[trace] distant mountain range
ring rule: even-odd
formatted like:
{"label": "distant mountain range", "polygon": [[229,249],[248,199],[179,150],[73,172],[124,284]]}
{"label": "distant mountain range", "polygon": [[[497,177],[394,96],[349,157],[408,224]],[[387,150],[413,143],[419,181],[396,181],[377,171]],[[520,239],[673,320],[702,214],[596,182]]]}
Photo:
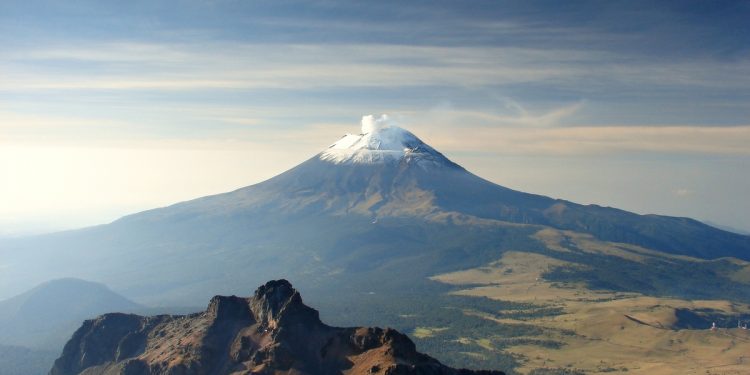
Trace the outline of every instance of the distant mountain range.
{"label": "distant mountain range", "polygon": [[46,282],[12,298],[0,301],[0,373],[24,375],[47,374],[55,357],[59,355],[63,345],[83,321],[107,312],[128,312],[143,309],[139,305],[110,290],[105,285],[72,278],[66,278]]}
{"label": "distant mountain range", "polygon": [[104,285],[73,278],[66,278],[46,282],[26,292],[9,299],[0,301],[0,343],[4,344],[46,349],[58,349],[83,320],[108,312],[127,312],[139,309],[139,305],[112,291]]}
{"label": "distant mountain range", "polygon": [[[388,124],[383,118],[364,118],[362,133],[347,135],[302,164],[266,181],[228,193],[205,197],[127,216],[110,224],[73,231],[0,241],[0,256],[4,268],[0,276],[1,294],[10,295],[47,279],[71,276],[103,281],[130,298],[149,305],[196,305],[216,294],[242,294],[246,286],[282,277],[293,281],[333,324],[382,324],[383,314],[408,317],[410,311],[429,306],[428,314],[448,314],[439,307],[468,301],[439,297],[454,287],[428,279],[432,276],[490,264],[509,251],[535,253],[577,266],[557,267],[542,275],[546,280],[585,284],[592,288],[695,299],[728,299],[750,303],[750,265],[750,236],[727,232],[688,218],[636,214],[613,208],[579,204],[505,188],[472,174],[406,130]],[[395,325],[411,324],[394,317]],[[641,255],[623,256],[623,251]]]}

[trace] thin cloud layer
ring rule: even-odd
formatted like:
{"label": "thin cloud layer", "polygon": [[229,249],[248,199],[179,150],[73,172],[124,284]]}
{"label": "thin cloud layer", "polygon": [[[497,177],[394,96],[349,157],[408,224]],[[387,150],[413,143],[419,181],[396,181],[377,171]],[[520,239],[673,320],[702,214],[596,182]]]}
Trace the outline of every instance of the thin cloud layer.
{"label": "thin cloud layer", "polygon": [[453,134],[441,134],[438,130],[434,136],[437,143],[444,145],[444,149],[459,152],[484,152],[502,155],[587,155],[598,156],[619,153],[636,153],[698,155],[727,155],[750,156],[750,126],[722,127],[663,126],[657,127],[640,126],[636,127],[614,126],[599,127],[587,126],[582,127],[548,128],[540,129],[518,128],[479,128],[465,129],[467,135],[459,139]]}
{"label": "thin cloud layer", "polygon": [[[705,60],[693,61],[624,61],[622,56],[599,51],[505,47],[434,47],[397,45],[251,44],[232,44],[216,42],[205,44],[102,43],[83,45],[11,50],[0,64],[7,73],[0,81],[1,90],[153,90],[248,89],[307,89],[336,87],[485,86],[533,83],[562,87],[577,86],[583,91],[596,91],[611,86],[632,89],[631,85],[690,86],[698,88],[743,88],[750,84],[750,62],[745,59],[726,61]],[[68,64],[72,69],[61,71],[54,67],[56,63]]]}

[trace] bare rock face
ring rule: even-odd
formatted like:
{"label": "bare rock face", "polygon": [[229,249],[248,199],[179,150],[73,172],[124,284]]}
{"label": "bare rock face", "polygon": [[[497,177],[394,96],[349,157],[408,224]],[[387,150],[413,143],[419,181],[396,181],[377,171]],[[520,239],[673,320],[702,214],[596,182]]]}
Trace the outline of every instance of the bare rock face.
{"label": "bare rock face", "polygon": [[458,375],[502,375],[500,371],[478,371],[453,369],[424,354],[417,352],[414,343],[406,336],[392,329],[370,328],[340,328],[327,326],[321,322],[317,311],[303,304],[300,294],[285,280],[269,281],[257,289],[253,298],[215,296],[205,312],[184,316],[165,315],[150,317],[116,313],[104,315],[84,323],[67,343],[60,358],[56,360],[50,375],[120,375],[285,374],[311,374]]}

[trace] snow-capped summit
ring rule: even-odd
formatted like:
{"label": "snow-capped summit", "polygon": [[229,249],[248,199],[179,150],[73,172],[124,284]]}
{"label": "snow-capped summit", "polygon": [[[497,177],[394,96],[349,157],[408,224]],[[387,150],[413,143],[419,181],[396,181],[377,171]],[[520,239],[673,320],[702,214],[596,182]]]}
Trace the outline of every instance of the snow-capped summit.
{"label": "snow-capped summit", "polygon": [[410,132],[395,125],[388,115],[384,114],[376,117],[372,115],[363,116],[361,123],[361,134],[347,134],[324,151],[319,155],[319,159],[337,164],[375,164],[397,162],[415,163],[423,168],[436,165],[454,164],[434,149]]}

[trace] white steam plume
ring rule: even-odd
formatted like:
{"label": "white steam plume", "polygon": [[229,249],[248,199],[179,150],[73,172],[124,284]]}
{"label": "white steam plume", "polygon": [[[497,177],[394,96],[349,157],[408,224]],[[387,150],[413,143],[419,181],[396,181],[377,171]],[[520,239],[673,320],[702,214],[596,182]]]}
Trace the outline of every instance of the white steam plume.
{"label": "white steam plume", "polygon": [[396,126],[395,122],[386,114],[382,114],[378,116],[372,115],[367,115],[362,117],[361,124],[361,130],[362,134],[366,134],[378,131],[384,129],[389,128],[391,125]]}

